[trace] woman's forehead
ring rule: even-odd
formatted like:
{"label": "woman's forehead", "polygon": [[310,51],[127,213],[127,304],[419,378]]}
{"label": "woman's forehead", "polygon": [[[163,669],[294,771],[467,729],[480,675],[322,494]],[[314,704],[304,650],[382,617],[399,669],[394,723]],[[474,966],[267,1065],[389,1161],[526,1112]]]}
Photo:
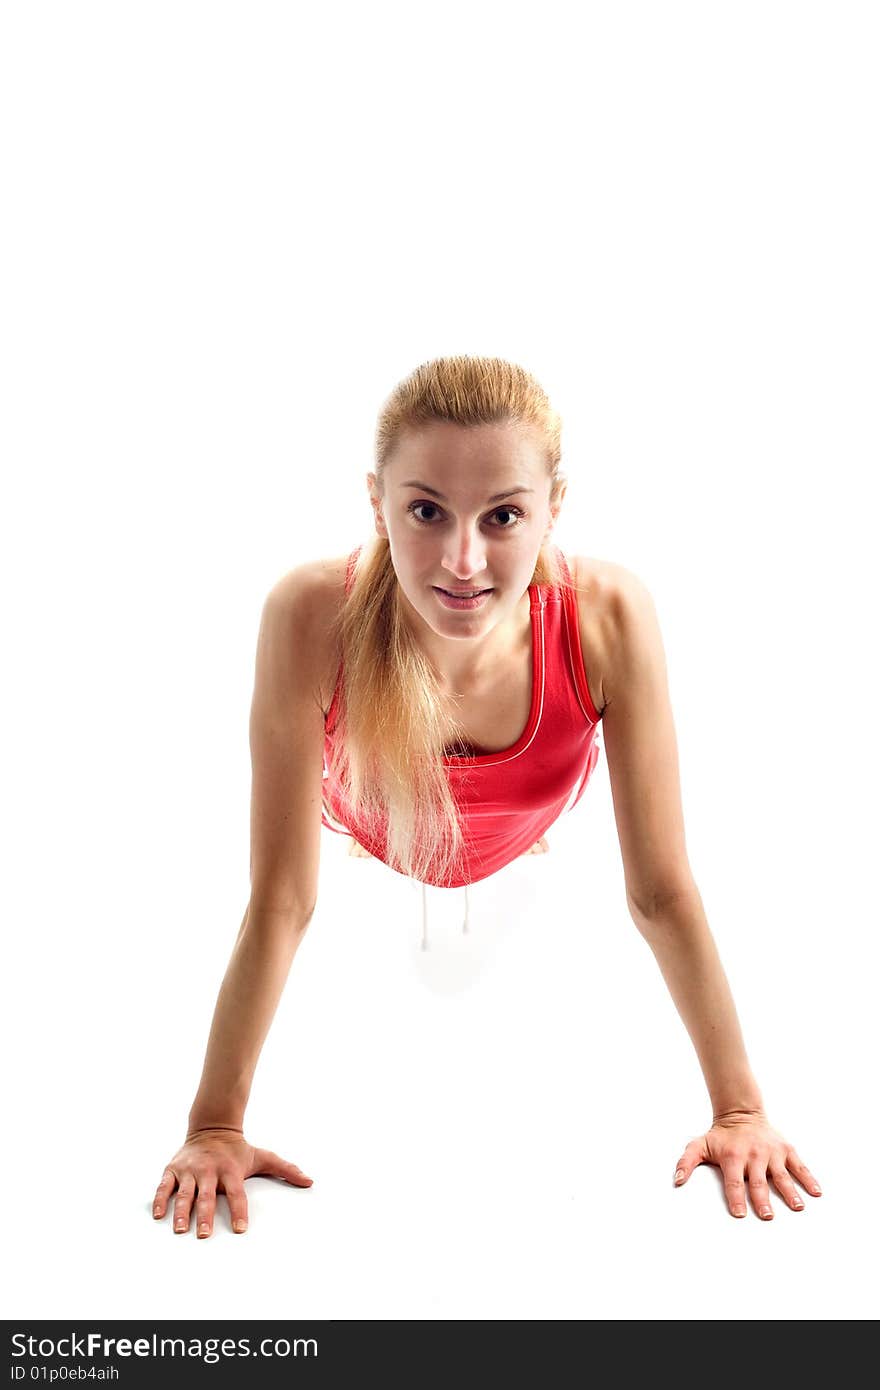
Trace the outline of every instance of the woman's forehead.
{"label": "woman's forehead", "polygon": [[[512,486],[518,481],[530,487],[548,471],[536,433],[518,425],[494,424],[464,427],[450,422],[433,422],[417,432],[409,430],[388,460],[389,481],[401,484],[406,479],[418,476],[428,483],[444,478],[450,482],[465,483],[503,475],[500,484]],[[431,479],[426,474],[426,469],[434,475]],[[421,474],[413,473],[413,469],[421,469]]]}

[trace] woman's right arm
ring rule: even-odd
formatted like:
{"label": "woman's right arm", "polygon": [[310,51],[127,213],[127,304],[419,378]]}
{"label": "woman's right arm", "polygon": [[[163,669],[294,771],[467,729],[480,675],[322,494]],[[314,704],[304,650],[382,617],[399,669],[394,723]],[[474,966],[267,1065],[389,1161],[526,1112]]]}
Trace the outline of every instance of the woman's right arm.
{"label": "woman's right arm", "polygon": [[326,621],[319,591],[322,582],[318,566],[303,565],[280,580],[265,600],[258,637],[250,728],[252,768],[250,898],[218,997],[208,1040],[201,1080],[191,1109],[185,1143],[167,1166],[154,1198],[153,1217],[162,1218],[175,1187],[174,1230],[186,1232],[195,1203],[197,1235],[211,1235],[218,1191],[226,1192],[234,1231],[247,1228],[246,1177],[263,1172],[303,1187],[312,1184],[299,1168],[270,1151],[253,1148],[243,1137],[243,1120],[257,1062],[296,953],[315,909],[320,847],[324,722],[319,678],[322,648],[321,623]]}

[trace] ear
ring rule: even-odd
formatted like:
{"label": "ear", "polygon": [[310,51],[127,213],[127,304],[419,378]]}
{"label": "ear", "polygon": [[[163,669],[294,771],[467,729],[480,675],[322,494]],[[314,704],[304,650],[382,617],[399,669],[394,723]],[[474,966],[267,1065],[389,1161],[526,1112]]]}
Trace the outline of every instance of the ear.
{"label": "ear", "polygon": [[388,539],[387,531],[381,509],[381,500],[378,492],[376,475],[370,471],[367,475],[367,484],[371,503],[374,513],[374,522],[376,531],[379,536]]}
{"label": "ear", "polygon": [[563,483],[554,502],[550,504],[550,511],[551,515],[544,534],[543,540],[546,541],[550,535],[557,520],[561,509],[566,490],[567,484]]}

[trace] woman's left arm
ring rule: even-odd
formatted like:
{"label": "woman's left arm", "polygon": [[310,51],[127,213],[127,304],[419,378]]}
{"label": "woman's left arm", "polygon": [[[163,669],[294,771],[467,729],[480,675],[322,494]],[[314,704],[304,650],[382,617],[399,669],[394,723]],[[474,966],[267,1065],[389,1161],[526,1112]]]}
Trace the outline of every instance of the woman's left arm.
{"label": "woman's left arm", "polygon": [[772,1218],[767,1177],[792,1210],[803,1206],[794,1178],[815,1197],[821,1187],[791,1145],[769,1125],[761,1094],[748,1061],[734,1002],[689,864],[685,842],[677,746],[662,639],[653,600],[643,582],[622,566],[608,565],[605,585],[606,647],[602,676],[604,741],[630,914],[654,955],[696,1051],[713,1106],[712,1128],[687,1145],[676,1166],[675,1183],[679,1186],[701,1162],[720,1166],[731,1214],[746,1216],[746,1183],[757,1215]]}
{"label": "woman's left arm", "polygon": [[820,1196],[820,1185],[793,1148],[768,1122],[759,1088],[750,1067],[732,996],[695,882],[677,896],[662,900],[648,916],[631,907],[633,918],[653,952],[676,1007],[694,1045],[711,1098],[713,1117],[711,1129],[688,1144],[676,1164],[675,1183],[679,1187],[701,1162],[720,1166],[729,1209],[734,1216],[746,1216],[746,1183],[755,1212],[764,1219],[772,1219],[768,1176],[781,1197],[795,1211],[804,1207],[794,1178],[813,1196]]}

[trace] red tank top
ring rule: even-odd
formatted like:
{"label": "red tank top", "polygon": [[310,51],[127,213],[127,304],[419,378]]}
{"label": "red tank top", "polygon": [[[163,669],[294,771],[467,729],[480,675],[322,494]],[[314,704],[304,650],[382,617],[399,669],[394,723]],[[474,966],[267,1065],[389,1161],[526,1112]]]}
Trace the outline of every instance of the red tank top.
{"label": "red tank top", "polygon": [[[465,847],[466,875],[438,886],[460,887],[489,877],[529,849],[563,813],[576,806],[597,763],[601,745],[596,740],[600,716],[591,699],[582,658],[576,596],[568,589],[534,584],[530,586],[532,638],[532,695],[528,721],[518,740],[508,749],[477,756],[444,756],[452,790],[458,803]],[[338,675],[331,705],[326,715],[322,823],[331,830],[352,835],[370,853],[387,863],[385,838],[357,825],[340,789],[328,775],[329,756],[338,709],[340,682]],[[346,592],[350,591],[356,559],[361,547],[357,547],[348,560]],[[564,555],[556,548],[565,577],[571,579]]]}

